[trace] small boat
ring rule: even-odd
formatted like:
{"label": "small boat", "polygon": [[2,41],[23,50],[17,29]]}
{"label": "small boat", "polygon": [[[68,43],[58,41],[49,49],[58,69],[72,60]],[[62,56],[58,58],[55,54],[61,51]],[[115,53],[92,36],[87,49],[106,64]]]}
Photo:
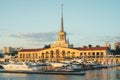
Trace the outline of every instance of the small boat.
{"label": "small boat", "polygon": [[33,67],[29,64],[31,63],[25,62],[11,62],[7,64],[1,64],[1,65],[5,70],[10,71],[34,71],[40,69],[37,67]]}

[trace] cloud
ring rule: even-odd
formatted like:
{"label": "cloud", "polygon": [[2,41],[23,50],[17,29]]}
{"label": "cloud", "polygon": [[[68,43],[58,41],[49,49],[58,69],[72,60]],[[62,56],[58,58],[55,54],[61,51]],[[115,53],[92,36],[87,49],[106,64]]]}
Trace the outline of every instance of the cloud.
{"label": "cloud", "polygon": [[[7,34],[7,37],[11,37],[21,39],[30,41],[33,40],[39,42],[37,41],[48,42],[54,41],[57,37],[57,33],[55,32],[45,32],[43,33],[23,33],[11,34]],[[73,35],[70,33],[68,33],[68,35]]]}
{"label": "cloud", "polygon": [[55,32],[45,32],[47,33],[43,32],[45,33],[24,33],[10,34],[5,35],[10,38],[15,38],[21,40],[25,42],[25,44],[29,45],[38,46],[46,44],[51,43],[55,40],[56,40],[57,36],[57,33]]}
{"label": "cloud", "polygon": [[7,36],[11,37],[23,39],[29,39],[27,40],[32,39],[38,39],[36,40],[40,39],[38,40],[49,41],[54,39],[52,38],[55,38],[56,33],[52,32],[48,32],[44,33],[22,33],[14,34],[10,34]]}
{"label": "cloud", "polygon": [[[83,44],[85,45],[87,44],[98,45],[103,45],[107,42],[111,44],[112,45],[116,42],[120,42],[120,36],[118,35],[107,35],[109,36],[103,35],[105,36],[96,36],[86,37],[86,36],[82,38],[84,39],[80,38],[82,39],[79,38],[80,41],[81,39],[80,45],[84,45]],[[78,45],[78,44],[77,43],[77,45]]]}
{"label": "cloud", "polygon": [[107,42],[116,42],[120,41],[120,36],[99,36],[96,38],[98,41]]}
{"label": "cloud", "polygon": [[115,36],[115,40],[117,41],[120,41],[120,36]]}
{"label": "cloud", "polygon": [[9,37],[17,38],[26,40],[30,40],[41,41],[46,41],[44,42],[49,41],[47,42],[52,41],[55,39],[56,35],[56,33],[54,32],[47,32],[45,33],[24,33],[12,34],[8,34]]}

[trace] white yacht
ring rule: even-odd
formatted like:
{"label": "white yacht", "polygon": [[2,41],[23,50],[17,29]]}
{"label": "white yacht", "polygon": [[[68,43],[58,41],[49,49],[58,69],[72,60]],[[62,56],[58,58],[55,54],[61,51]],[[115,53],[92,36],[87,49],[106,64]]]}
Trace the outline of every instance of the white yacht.
{"label": "white yacht", "polygon": [[2,66],[5,70],[10,71],[31,71],[38,70],[38,68],[36,67],[31,67],[31,65],[27,62],[12,62],[8,64],[2,64]]}

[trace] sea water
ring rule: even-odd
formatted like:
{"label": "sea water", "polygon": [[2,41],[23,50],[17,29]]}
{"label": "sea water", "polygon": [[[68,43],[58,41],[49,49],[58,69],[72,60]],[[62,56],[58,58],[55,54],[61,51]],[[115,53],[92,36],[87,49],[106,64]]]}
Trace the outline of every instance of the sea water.
{"label": "sea water", "polygon": [[90,70],[86,71],[86,74],[84,75],[52,75],[38,74],[29,74],[15,73],[0,73],[0,80],[120,80],[120,67],[113,67],[111,68],[106,69],[94,70]]}

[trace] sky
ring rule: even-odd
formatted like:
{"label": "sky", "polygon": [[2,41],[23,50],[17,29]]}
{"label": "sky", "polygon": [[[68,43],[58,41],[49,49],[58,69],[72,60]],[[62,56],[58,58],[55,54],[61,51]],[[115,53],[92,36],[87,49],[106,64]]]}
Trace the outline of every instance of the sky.
{"label": "sky", "polygon": [[79,47],[90,44],[94,46],[97,45],[103,46],[107,42],[113,45],[115,41],[116,42],[120,42],[120,0],[0,0],[0,50],[4,47],[13,47],[34,48],[41,48],[45,46],[43,45],[47,45],[53,43],[57,38],[57,34],[60,29],[61,6],[62,2],[64,5],[63,13],[64,21],[64,29],[67,34],[67,39],[69,39],[70,44],[74,44],[74,47]]}

